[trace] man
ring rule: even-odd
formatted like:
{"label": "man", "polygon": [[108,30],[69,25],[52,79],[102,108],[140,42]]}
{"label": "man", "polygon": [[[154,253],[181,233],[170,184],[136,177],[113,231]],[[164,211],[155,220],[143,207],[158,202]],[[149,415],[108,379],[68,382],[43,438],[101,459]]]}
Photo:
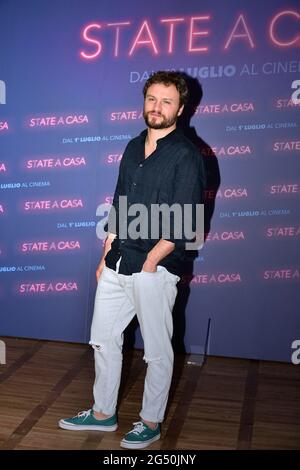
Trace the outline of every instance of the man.
{"label": "man", "polygon": [[[181,229],[181,237],[174,236],[177,228],[184,228],[182,223],[170,229],[168,236],[162,236],[163,222],[155,225],[148,212],[140,224],[142,236],[134,236],[129,226],[133,219],[129,209],[140,203],[151,212],[151,207],[156,204],[178,204],[181,209],[186,204],[191,204],[195,215],[196,204],[201,204],[204,176],[202,160],[197,148],[176,129],[177,119],[182,113],[188,98],[188,88],[181,74],[174,72],[157,72],[149,78],[144,87],[144,106],[143,115],[148,128],[127,145],[120,165],[119,174],[108,225],[108,232],[103,255],[96,272],[98,282],[90,342],[94,349],[95,361],[94,405],[92,410],[85,411],[72,418],[60,420],[59,427],[71,430],[88,430],[113,431],[117,429],[116,408],[122,365],[123,332],[134,316],[138,318],[144,343],[144,359],[148,365],[145,380],[142,409],[140,413],[141,420],[135,423],[133,429],[125,435],[121,442],[122,447],[134,449],[144,448],[160,438],[160,424],[164,418],[173,370],[173,351],[171,341],[173,331],[172,310],[176,299],[179,268],[185,258],[186,238]],[[121,199],[127,196],[128,214],[121,210]],[[151,230],[158,227],[158,235],[151,237]],[[195,228],[194,214],[191,225]]]}

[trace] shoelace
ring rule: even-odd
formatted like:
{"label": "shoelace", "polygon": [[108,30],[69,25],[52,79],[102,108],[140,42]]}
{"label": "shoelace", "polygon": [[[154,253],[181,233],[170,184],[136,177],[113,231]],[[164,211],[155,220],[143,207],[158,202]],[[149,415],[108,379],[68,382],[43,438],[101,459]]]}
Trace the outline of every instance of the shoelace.
{"label": "shoelace", "polygon": [[139,421],[140,422],[133,423],[134,427],[132,431],[131,432],[137,435],[141,434],[146,428],[146,427],[143,422]]}
{"label": "shoelace", "polygon": [[76,417],[83,418],[84,418],[84,420],[89,417],[91,413],[91,409],[90,409],[86,411],[79,412]]}

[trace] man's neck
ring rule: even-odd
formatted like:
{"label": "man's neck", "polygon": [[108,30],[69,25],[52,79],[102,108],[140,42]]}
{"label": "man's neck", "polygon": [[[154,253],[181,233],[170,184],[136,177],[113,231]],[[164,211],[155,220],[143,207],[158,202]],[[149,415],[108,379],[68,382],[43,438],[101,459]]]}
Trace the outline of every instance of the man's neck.
{"label": "man's neck", "polygon": [[165,137],[170,133],[176,129],[176,124],[174,124],[174,125],[168,128],[164,129],[153,129],[148,127],[148,132],[146,138],[146,144],[152,147],[156,147],[156,141],[160,139]]}

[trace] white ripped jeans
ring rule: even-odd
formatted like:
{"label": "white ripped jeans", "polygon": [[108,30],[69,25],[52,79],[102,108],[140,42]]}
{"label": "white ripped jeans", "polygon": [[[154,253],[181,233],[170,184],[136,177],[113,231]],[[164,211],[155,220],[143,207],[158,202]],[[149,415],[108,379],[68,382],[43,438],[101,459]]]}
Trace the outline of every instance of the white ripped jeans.
{"label": "white ripped jeans", "polygon": [[152,273],[143,271],[129,275],[118,274],[120,259],[116,271],[105,266],[98,282],[91,332],[91,338],[90,343],[94,349],[95,364],[94,401],[93,410],[109,415],[115,414],[121,375],[122,360],[123,332],[134,316],[137,315],[144,343],[144,359],[147,364],[147,371],[145,379],[142,408],[140,415],[142,419],[153,422],[163,422],[172,377],[174,356],[171,341],[173,330],[172,310],[174,305],[177,293],[176,285],[180,278],[168,271],[165,267],[158,265],[156,272]]}

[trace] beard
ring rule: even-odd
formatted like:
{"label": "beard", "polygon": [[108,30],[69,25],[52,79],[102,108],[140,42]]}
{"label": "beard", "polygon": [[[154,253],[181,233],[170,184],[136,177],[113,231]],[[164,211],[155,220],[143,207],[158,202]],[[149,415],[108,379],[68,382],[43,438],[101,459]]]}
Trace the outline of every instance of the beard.
{"label": "beard", "polygon": [[143,116],[146,124],[149,128],[154,129],[164,129],[168,128],[172,126],[176,123],[177,119],[177,113],[172,116],[168,118],[161,114],[157,113],[157,117],[151,116],[151,112],[145,112],[145,109],[143,112]]}

